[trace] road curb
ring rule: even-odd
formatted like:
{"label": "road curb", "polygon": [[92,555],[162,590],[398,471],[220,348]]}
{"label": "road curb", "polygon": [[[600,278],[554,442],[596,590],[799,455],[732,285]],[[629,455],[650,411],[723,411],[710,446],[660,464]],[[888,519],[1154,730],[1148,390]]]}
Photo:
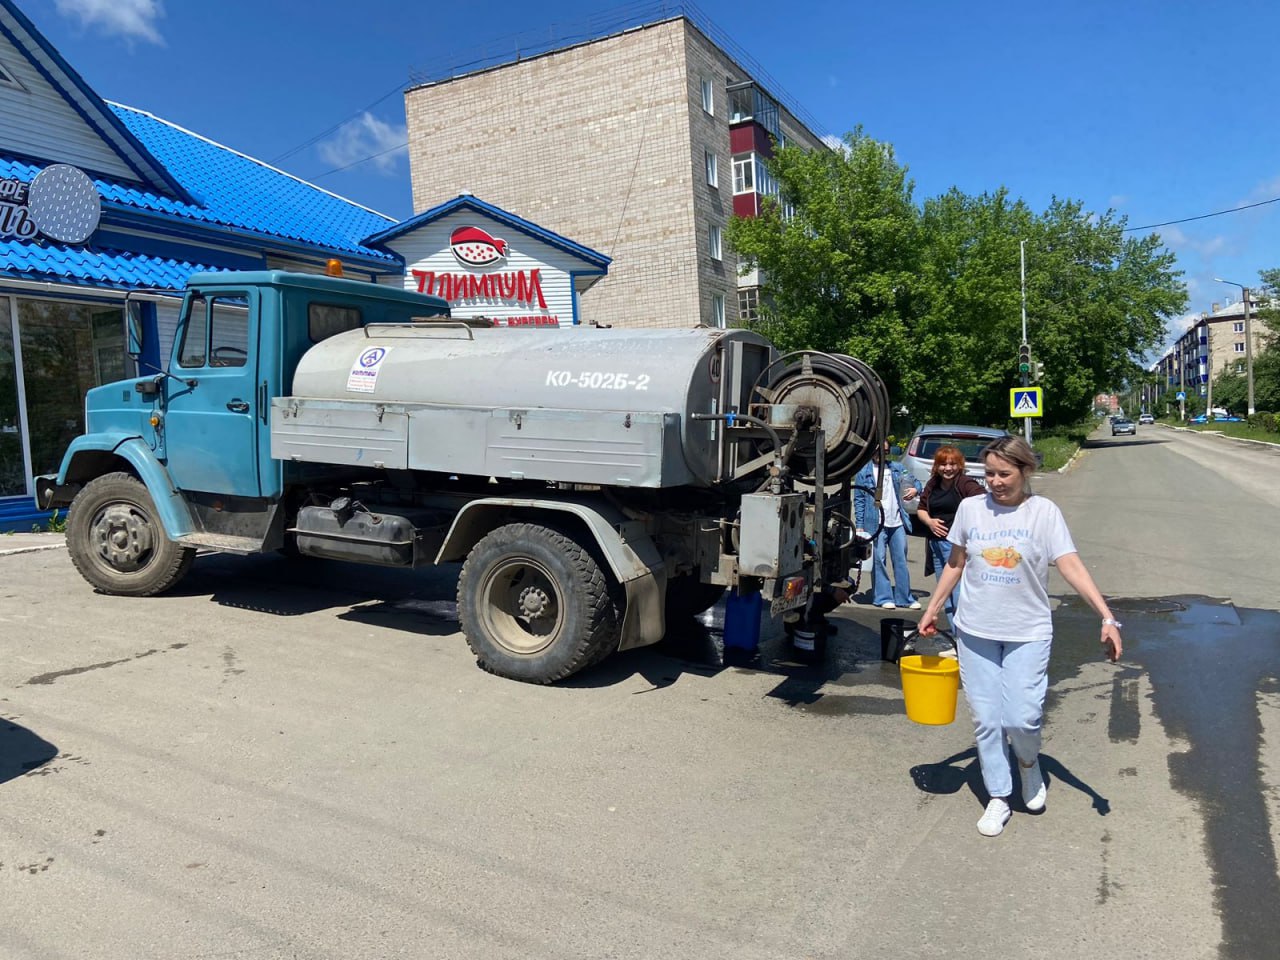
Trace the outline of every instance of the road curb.
{"label": "road curb", "polygon": [[1267,441],[1233,436],[1220,431],[1198,430],[1182,426],[1159,424],[1178,432],[1184,432],[1204,436],[1220,437],[1225,439],[1275,448],[1280,447],[1280,441]]}
{"label": "road curb", "polygon": [[1059,474],[1062,474],[1072,467],[1075,462],[1082,456],[1085,449],[1083,445],[1080,445],[1072,456],[1062,467],[1058,468],[1055,472]]}
{"label": "road curb", "polygon": [[45,551],[65,549],[65,543],[56,544],[27,546],[4,550],[0,548],[0,557]]}

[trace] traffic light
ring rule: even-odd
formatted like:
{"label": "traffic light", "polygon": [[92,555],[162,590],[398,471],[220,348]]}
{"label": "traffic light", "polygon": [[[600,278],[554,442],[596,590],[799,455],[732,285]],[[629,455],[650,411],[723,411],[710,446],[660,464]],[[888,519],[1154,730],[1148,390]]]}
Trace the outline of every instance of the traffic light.
{"label": "traffic light", "polygon": [[1034,381],[1038,383],[1042,381],[1044,370],[1044,366],[1043,362],[1035,361],[1033,364],[1032,377]]}
{"label": "traffic light", "polygon": [[1019,373],[1026,374],[1030,373],[1031,369],[1031,349],[1029,344],[1024,342],[1020,346],[1018,368]]}

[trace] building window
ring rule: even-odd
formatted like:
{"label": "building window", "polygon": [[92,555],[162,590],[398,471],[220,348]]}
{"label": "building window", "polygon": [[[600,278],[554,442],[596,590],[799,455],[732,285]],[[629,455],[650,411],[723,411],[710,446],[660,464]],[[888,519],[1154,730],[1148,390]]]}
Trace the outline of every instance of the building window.
{"label": "building window", "polygon": [[718,159],[716,154],[708,148],[705,153],[706,178],[708,185],[714,188],[718,188]]}
{"label": "building window", "polygon": [[1239,353],[1245,352],[1245,343],[1233,343],[1234,352]]}
{"label": "building window", "polygon": [[1233,332],[1238,333],[1244,333],[1244,322],[1234,322],[1233,325]]}
{"label": "building window", "polygon": [[1234,371],[1237,375],[1244,373],[1244,364],[1237,362],[1235,366]]}
{"label": "building window", "polygon": [[712,259],[718,261],[722,260],[722,229],[719,225],[711,224],[709,228],[709,235],[708,252]]}
{"label": "building window", "polygon": [[711,325],[717,328],[724,328],[726,325],[725,310],[725,297],[721,294],[715,294],[712,298],[712,310]]}
{"label": "building window", "polygon": [[733,170],[734,194],[736,195],[755,192],[754,159],[754,154],[747,154],[734,157],[732,161]]}
{"label": "building window", "polygon": [[[56,472],[69,443],[84,432],[84,395],[89,389],[122,377],[125,371],[123,320],[121,307],[17,298],[18,341],[22,358],[29,447],[33,474]],[[22,492],[26,478],[21,452],[18,411],[8,407],[8,398],[17,396],[11,380],[13,352],[6,348],[0,356],[9,370],[0,370],[0,433],[7,442],[1,443],[0,484],[8,492]]]}
{"label": "building window", "polygon": [[707,78],[702,78],[701,83],[701,90],[702,108],[706,114],[714,116],[714,89],[711,80]]}
{"label": "building window", "polygon": [[759,287],[743,287],[738,290],[739,322],[743,324],[751,324],[759,320]]}

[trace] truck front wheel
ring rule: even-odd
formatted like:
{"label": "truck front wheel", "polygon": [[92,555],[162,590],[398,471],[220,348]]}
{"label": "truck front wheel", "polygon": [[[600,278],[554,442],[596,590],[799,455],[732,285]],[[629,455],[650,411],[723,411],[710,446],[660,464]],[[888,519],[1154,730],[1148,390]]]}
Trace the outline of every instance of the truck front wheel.
{"label": "truck front wheel", "polygon": [[469,554],[463,566],[458,587],[459,621],[468,643],[482,668],[509,679],[545,684],[560,680],[608,655],[620,641],[621,613],[609,576],[586,547],[560,531],[529,523],[512,523],[496,529],[481,540]]}
{"label": "truck front wheel", "polygon": [[179,545],[168,539],[157,517],[154,502],[143,483],[127,473],[111,473],[92,480],[77,494],[70,507],[66,531],[67,548],[74,565],[87,582],[104,593],[131,596],[153,596],[171,588],[189,569],[197,551]]}

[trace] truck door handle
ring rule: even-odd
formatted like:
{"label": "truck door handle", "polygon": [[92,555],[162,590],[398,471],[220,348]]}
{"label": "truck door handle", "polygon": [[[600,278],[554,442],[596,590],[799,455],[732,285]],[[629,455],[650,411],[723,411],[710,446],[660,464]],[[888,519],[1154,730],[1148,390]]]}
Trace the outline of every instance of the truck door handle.
{"label": "truck door handle", "polygon": [[249,411],[250,407],[249,402],[237,399],[228,402],[226,406],[229,411],[240,413],[245,413]]}

